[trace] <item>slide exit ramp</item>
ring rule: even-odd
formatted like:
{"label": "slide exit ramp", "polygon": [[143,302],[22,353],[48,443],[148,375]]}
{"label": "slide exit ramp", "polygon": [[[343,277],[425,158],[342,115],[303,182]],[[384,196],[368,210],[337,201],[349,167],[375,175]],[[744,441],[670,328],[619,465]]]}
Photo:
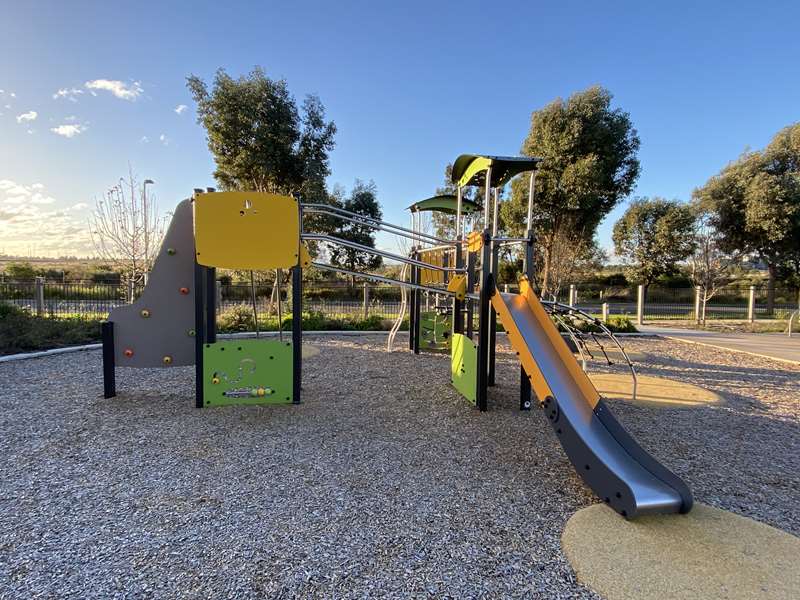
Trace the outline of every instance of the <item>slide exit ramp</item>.
{"label": "slide exit ramp", "polygon": [[692,508],[692,493],[684,482],[640,447],[615,418],[571,353],[559,332],[527,282],[523,280],[519,294],[494,292],[491,301],[530,380],[531,384],[564,450],[580,476],[595,493],[622,516],[630,518],[645,514],[686,513]]}

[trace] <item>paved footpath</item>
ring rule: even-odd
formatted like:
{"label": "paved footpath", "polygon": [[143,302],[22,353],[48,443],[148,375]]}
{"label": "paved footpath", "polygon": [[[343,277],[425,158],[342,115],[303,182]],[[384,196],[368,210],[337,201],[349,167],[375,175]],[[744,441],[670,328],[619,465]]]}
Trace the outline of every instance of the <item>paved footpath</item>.
{"label": "paved footpath", "polygon": [[757,334],[751,333],[731,333],[694,330],[643,325],[637,325],[637,329],[643,333],[651,333],[660,335],[667,338],[706,345],[736,351],[744,352],[764,357],[800,364],[800,334],[796,334],[789,338],[786,334],[768,333]]}

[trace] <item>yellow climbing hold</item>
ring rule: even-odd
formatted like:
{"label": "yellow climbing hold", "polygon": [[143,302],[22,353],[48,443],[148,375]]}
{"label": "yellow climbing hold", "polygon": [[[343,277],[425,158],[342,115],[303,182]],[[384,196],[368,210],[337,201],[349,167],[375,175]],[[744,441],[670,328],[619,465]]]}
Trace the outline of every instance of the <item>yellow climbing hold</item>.
{"label": "yellow climbing hold", "polygon": [[149,318],[151,314],[149,310],[147,309],[143,309],[140,311],[140,315],[144,318]]}
{"label": "yellow climbing hold", "polygon": [[220,383],[220,381],[219,377],[212,377],[211,382],[211,383],[215,385]]}
{"label": "yellow climbing hold", "polygon": [[261,387],[260,386],[257,390],[257,394],[260,398],[261,397],[265,396],[266,392],[265,388]]}
{"label": "yellow climbing hold", "polygon": [[170,355],[166,355],[162,358],[162,362],[166,365],[167,365],[171,364],[173,359],[172,358]]}

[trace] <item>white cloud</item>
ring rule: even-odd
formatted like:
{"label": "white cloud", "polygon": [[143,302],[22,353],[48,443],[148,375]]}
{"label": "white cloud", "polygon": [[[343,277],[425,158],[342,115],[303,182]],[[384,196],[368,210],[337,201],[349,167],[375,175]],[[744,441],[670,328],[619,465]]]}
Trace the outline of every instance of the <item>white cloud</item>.
{"label": "white cloud", "polygon": [[53,99],[65,98],[73,102],[77,102],[77,96],[84,94],[83,90],[76,88],[62,88],[53,94]]}
{"label": "white cloud", "polygon": [[179,104],[179,105],[175,107],[174,112],[179,115],[183,113],[188,107],[184,104]]}
{"label": "white cloud", "polygon": [[88,227],[79,212],[87,208],[86,203],[77,203],[65,209],[57,207],[58,201],[46,193],[43,185],[39,183],[28,185],[21,184],[3,178],[0,182],[0,237],[3,249],[7,253],[24,255],[33,250],[34,254],[51,256],[70,255],[89,255],[94,254]]}
{"label": "white cloud", "polygon": [[21,123],[29,121],[34,121],[38,117],[38,113],[32,110],[25,113],[21,114],[16,117],[17,123]]}
{"label": "white cloud", "polygon": [[159,141],[165,146],[168,146],[170,141],[169,139],[166,135],[162,133],[159,137]]}
{"label": "white cloud", "polygon": [[84,132],[86,128],[85,126],[78,124],[63,124],[56,127],[51,128],[50,131],[56,134],[67,138],[71,138]]}
{"label": "white cloud", "polygon": [[119,80],[98,79],[85,82],[85,86],[93,95],[97,95],[94,90],[101,90],[110,92],[117,98],[130,101],[136,100],[142,93],[143,89],[138,81],[134,81],[129,84]]}
{"label": "white cloud", "polygon": [[146,144],[149,143],[149,138],[146,136],[142,136],[140,139],[140,143]]}

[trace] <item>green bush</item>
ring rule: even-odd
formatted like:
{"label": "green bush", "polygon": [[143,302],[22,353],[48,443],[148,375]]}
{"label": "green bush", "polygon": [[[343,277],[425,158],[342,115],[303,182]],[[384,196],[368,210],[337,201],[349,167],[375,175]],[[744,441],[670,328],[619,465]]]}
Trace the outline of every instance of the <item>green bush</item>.
{"label": "green bush", "polygon": [[10,354],[92,343],[100,340],[100,321],[95,319],[38,317],[13,305],[0,303],[0,354]]}

